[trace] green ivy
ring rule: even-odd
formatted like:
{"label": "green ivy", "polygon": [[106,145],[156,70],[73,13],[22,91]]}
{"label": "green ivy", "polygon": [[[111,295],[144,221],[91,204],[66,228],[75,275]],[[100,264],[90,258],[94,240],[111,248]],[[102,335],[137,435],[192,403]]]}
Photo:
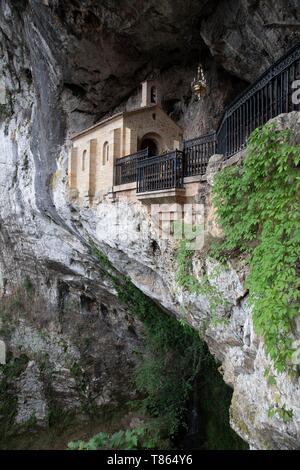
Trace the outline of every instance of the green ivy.
{"label": "green ivy", "polygon": [[100,265],[106,272],[106,270],[110,271],[114,269],[113,268],[110,262],[106,256],[100,251],[92,240],[90,240],[90,247],[91,255],[98,259]]}
{"label": "green ivy", "polygon": [[272,374],[271,373],[270,368],[267,368],[264,372],[264,378],[266,378],[266,380],[269,386],[275,386],[277,384],[276,377]]}
{"label": "green ivy", "polygon": [[300,279],[299,275],[300,259],[299,245],[300,241],[300,219],[299,215],[300,199],[300,145],[293,145],[293,136],[290,130],[279,131],[272,125],[268,124],[262,128],[255,130],[249,140],[246,157],[242,167],[228,167],[216,175],[213,188],[214,202],[217,212],[218,221],[224,233],[224,241],[214,249],[214,254],[224,258],[234,253],[245,253],[249,255],[250,272],[246,285],[250,294],[250,300],[253,305],[253,315],[254,325],[258,334],[262,335],[267,352],[273,360],[278,371],[295,369],[292,363],[295,320],[299,313],[299,298]]}
{"label": "green ivy", "polygon": [[292,421],[294,413],[293,414],[293,410],[289,409],[286,408],[284,404],[283,408],[276,405],[274,406],[272,406],[268,411],[268,417],[271,418],[272,418],[277,415],[284,423],[288,423]]}

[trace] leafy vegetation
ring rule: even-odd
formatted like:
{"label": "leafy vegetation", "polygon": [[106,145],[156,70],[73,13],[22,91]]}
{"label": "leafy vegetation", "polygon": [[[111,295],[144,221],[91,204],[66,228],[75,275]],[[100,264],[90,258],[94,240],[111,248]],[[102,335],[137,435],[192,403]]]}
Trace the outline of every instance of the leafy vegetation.
{"label": "leafy vegetation", "polygon": [[156,444],[149,435],[146,428],[141,427],[129,430],[119,431],[110,435],[104,432],[101,432],[93,437],[88,441],[71,441],[68,445],[68,450],[88,450],[111,449],[123,449],[127,450],[138,449],[146,449],[153,448]]}
{"label": "leafy vegetation", "polygon": [[17,358],[8,358],[9,360],[6,364],[1,366],[0,395],[0,423],[1,427],[0,446],[11,435],[15,432],[14,419],[17,412],[17,395],[15,389],[15,384],[16,380],[22,373],[25,370],[29,360],[27,356],[22,354]]}
{"label": "leafy vegetation", "polygon": [[264,377],[265,377],[269,386],[275,386],[277,383],[275,376],[272,374],[271,373],[270,368],[267,368],[264,373]]}
{"label": "leafy vegetation", "polygon": [[119,297],[129,308],[133,314],[143,322],[145,330],[145,344],[143,352],[143,358],[136,370],[135,381],[138,389],[145,397],[139,403],[141,409],[152,416],[155,420],[153,427],[160,430],[160,438],[164,439],[175,435],[183,421],[187,403],[192,387],[193,381],[199,370],[203,347],[197,332],[188,326],[179,322],[173,317],[161,311],[159,307],[142,293],[127,279],[125,283],[119,284],[117,288]]}
{"label": "leafy vegetation", "polygon": [[[182,320],[178,320],[165,312],[133,285],[131,281],[124,276],[115,276],[113,268],[110,263],[100,251],[93,246],[92,252],[98,259],[102,268],[114,283],[119,298],[127,307],[134,317],[142,321],[145,331],[145,341],[143,349],[143,355],[134,375],[135,384],[142,397],[137,404],[138,410],[143,413],[149,418],[143,428],[121,431],[111,436],[101,433],[87,443],[80,442],[70,443],[70,448],[116,448],[126,448],[134,442],[135,448],[162,448],[171,444],[169,440],[185,427],[188,406],[195,381],[201,370],[203,378],[207,376],[205,365],[213,370],[216,385],[215,390],[219,391],[219,400],[217,394],[213,405],[215,421],[211,427],[210,436],[214,439],[213,434],[224,433],[228,436],[226,448],[234,448],[238,445],[243,446],[242,442],[229,427],[229,406],[232,392],[223,382],[216,369],[216,364],[197,332],[190,327]],[[181,268],[179,275],[184,285],[187,276],[187,283],[193,282],[186,272],[191,261],[190,255],[186,246],[182,245],[178,255]],[[205,291],[209,289],[213,298],[215,291],[209,286],[204,286]],[[210,393],[207,389],[207,395],[202,399],[210,402]],[[218,421],[218,416],[223,416],[225,423]],[[222,393],[228,394],[226,401]],[[208,387],[212,384],[212,380],[207,382]],[[194,289],[201,289],[197,284]],[[219,297],[216,303],[220,302]]]}
{"label": "leafy vegetation", "polygon": [[[176,255],[176,265],[177,263],[176,280],[177,284],[192,294],[201,294],[208,297],[212,318],[216,313],[218,307],[226,305],[226,302],[215,287],[209,283],[209,279],[207,274],[203,273],[201,279],[196,278],[192,273],[192,260],[194,252],[189,249],[187,240],[183,239],[179,244]],[[215,276],[219,275],[216,271]]]}
{"label": "leafy vegetation", "polygon": [[289,423],[293,418],[293,410],[289,409],[288,410],[285,406],[281,407],[277,406],[279,405],[274,405],[274,406],[270,408],[268,412],[268,416],[271,418],[277,415],[284,423]]}
{"label": "leafy vegetation", "polygon": [[[247,449],[248,445],[243,441],[239,437],[231,428],[229,422],[229,410],[232,394],[232,390],[224,384],[223,380],[217,369],[216,364],[213,358],[209,353],[206,346],[203,346],[203,351],[201,363],[201,369],[196,379],[195,384],[197,395],[193,400],[193,406],[197,406],[198,412],[200,416],[198,433],[189,438],[187,435],[188,442],[185,441],[185,445],[189,448],[195,448],[205,450],[240,450]],[[93,437],[88,441],[71,441],[67,447],[71,450],[124,449],[137,449],[170,448],[170,442],[161,440],[161,433],[159,428],[157,428],[158,423],[154,418],[153,422],[148,422],[141,427],[129,430],[122,430],[110,435],[102,432]],[[186,435],[186,430],[182,429],[183,432],[178,435],[175,441],[175,446],[182,444],[182,434]]]}
{"label": "leafy vegetation", "polygon": [[145,331],[145,343],[143,351],[143,359],[137,367],[134,378],[136,387],[143,397],[138,403],[139,409],[153,418],[151,422],[152,430],[147,429],[153,440],[160,441],[174,436],[183,422],[187,403],[192,387],[193,381],[199,370],[203,346],[197,332],[187,325],[161,310],[156,304],[133,285],[129,278],[121,275],[115,276],[109,260],[92,244],[92,253],[99,261],[102,268],[114,283],[119,298],[127,307],[134,317],[142,321]]}
{"label": "leafy vegetation", "polygon": [[291,130],[278,131],[271,125],[267,125],[262,128],[255,130],[249,140],[246,158],[242,168],[236,166],[224,169],[216,176],[214,186],[214,203],[217,210],[218,221],[224,232],[224,241],[214,249],[214,254],[224,259],[233,252],[245,253],[249,256],[250,272],[247,283],[253,308],[253,318],[256,331],[263,337],[266,350],[272,359],[278,371],[295,369],[292,359],[295,350],[293,346],[293,333],[296,318],[299,314],[300,262],[299,244],[300,240],[300,219],[299,215],[300,199],[300,145],[293,145]]}
{"label": "leafy vegetation", "polygon": [[90,240],[90,248],[92,256],[93,256],[98,259],[101,268],[102,267],[105,271],[108,270],[110,271],[114,269],[113,268],[110,262],[106,256],[100,251],[92,240]]}

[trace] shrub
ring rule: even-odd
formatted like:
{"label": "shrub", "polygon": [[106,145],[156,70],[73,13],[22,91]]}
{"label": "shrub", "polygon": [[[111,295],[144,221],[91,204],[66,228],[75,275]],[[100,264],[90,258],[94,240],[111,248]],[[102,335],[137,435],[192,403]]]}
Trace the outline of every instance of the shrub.
{"label": "shrub", "polygon": [[122,430],[110,435],[104,432],[101,432],[93,437],[88,441],[71,441],[68,445],[68,450],[89,450],[112,449],[124,450],[143,449],[148,449],[154,447],[155,444],[146,428],[136,428],[128,430]]}
{"label": "shrub", "polygon": [[300,182],[299,166],[300,160],[300,145],[291,145],[292,135],[290,130],[277,131],[273,125],[268,125],[254,131],[249,140],[246,157],[242,168],[236,167],[227,168],[216,175],[214,187],[214,203],[217,210],[218,221],[224,232],[224,241],[214,250],[214,254],[222,257],[227,256],[234,250],[249,254],[250,273],[246,284],[250,293],[250,300],[253,305],[253,315],[254,325],[258,334],[262,335],[267,352],[273,360],[278,371],[295,368],[292,363],[295,320],[299,313],[299,294],[300,280],[299,276],[300,258],[299,249],[300,235],[299,198]]}

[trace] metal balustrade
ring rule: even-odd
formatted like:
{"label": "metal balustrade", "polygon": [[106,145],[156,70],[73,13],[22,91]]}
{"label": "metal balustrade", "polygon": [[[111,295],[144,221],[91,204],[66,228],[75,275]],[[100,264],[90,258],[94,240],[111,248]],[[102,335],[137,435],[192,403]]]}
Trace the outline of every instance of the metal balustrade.
{"label": "metal balustrade", "polygon": [[207,165],[209,159],[216,151],[216,134],[214,131],[213,133],[197,138],[185,141],[184,142],[184,176],[203,175],[205,174]]}
{"label": "metal balustrade", "polygon": [[148,148],[147,148],[133,154],[117,159],[115,163],[115,185],[119,185],[131,183],[136,181],[137,177],[137,162],[140,158],[142,160],[148,158]]}
{"label": "metal balustrade", "polygon": [[[195,139],[184,141],[183,151],[176,151],[155,157],[147,158],[149,154],[144,151],[116,160],[116,184],[122,184],[137,181],[137,192],[145,192],[179,187],[183,187],[183,177],[201,175],[205,174],[209,158],[216,153],[223,154],[226,160],[245,148],[250,134],[257,128],[263,125],[271,119],[283,113],[294,111],[300,111],[300,105],[292,98],[296,88],[294,84],[296,80],[300,80],[300,44],[297,44],[261,76],[255,83],[250,86],[226,108],[218,130]],[[299,82],[296,87],[300,89]]]}
{"label": "metal balustrade", "polygon": [[224,155],[225,159],[230,157],[246,147],[248,138],[253,130],[263,125],[271,119],[283,113],[300,110],[299,104],[293,102],[292,97],[295,90],[292,85],[296,80],[300,80],[300,44],[297,44],[294,48],[267,70],[255,83],[251,85],[226,109],[217,133],[217,152]]}
{"label": "metal balustrade", "polygon": [[176,150],[166,154],[138,161],[137,166],[137,193],[152,192],[152,191],[165,190],[175,188],[183,188],[183,151]]}

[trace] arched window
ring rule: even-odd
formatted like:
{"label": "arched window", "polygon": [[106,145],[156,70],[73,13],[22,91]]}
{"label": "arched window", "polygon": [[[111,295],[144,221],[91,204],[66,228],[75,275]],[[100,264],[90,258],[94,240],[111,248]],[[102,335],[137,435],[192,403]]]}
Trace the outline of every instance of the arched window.
{"label": "arched window", "polygon": [[86,158],[87,152],[88,151],[84,150],[82,156],[82,171],[85,171],[86,165]]}
{"label": "arched window", "polygon": [[155,104],[157,101],[157,91],[155,86],[152,86],[151,89],[151,103]]}
{"label": "arched window", "polygon": [[102,164],[105,165],[106,161],[110,160],[109,159],[109,145],[107,141],[103,144]]}

